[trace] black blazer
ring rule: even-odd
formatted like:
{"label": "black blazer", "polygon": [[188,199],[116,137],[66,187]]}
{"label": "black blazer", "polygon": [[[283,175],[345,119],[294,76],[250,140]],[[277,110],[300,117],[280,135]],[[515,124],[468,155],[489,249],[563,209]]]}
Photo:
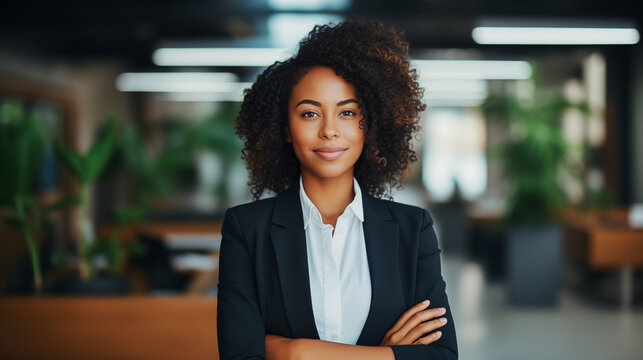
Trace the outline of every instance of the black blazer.
{"label": "black blazer", "polygon": [[[220,253],[218,295],[218,343],[220,359],[265,359],[265,334],[273,334],[293,338],[319,339],[313,315],[303,218],[299,196],[299,182],[276,197],[261,200],[228,209],[225,215]],[[420,208],[375,198],[362,191],[364,214],[363,225],[372,290],[370,310],[357,345],[379,345],[385,334],[406,310],[425,299],[431,300],[430,307],[446,307],[448,323],[440,329],[443,337],[429,345],[400,345],[392,346],[396,359],[457,359],[457,349],[455,329],[441,273],[438,244],[429,213]]]}

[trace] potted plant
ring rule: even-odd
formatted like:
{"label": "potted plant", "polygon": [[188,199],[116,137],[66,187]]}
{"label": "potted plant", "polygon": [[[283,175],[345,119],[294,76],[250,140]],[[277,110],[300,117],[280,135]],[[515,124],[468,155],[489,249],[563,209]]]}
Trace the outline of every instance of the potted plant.
{"label": "potted plant", "polygon": [[136,191],[132,203],[140,205],[149,212],[162,207],[169,198],[183,190],[192,190],[200,185],[198,158],[204,154],[211,155],[207,160],[217,160],[221,162],[220,177],[212,188],[207,188],[209,195],[215,195],[223,206],[227,206],[229,184],[227,184],[228,175],[235,161],[239,161],[239,156],[242,145],[234,133],[234,120],[239,107],[237,103],[225,103],[220,111],[196,123],[192,123],[185,119],[166,119],[152,131],[159,131],[163,146],[154,153],[147,150],[141,128],[133,123],[128,124],[123,130],[118,143],[118,168],[126,171]]}
{"label": "potted plant", "polygon": [[33,287],[36,294],[42,294],[43,284],[41,270],[41,260],[39,255],[38,240],[50,224],[48,217],[52,212],[78,202],[76,198],[63,198],[53,203],[47,204],[42,204],[34,190],[33,184],[41,165],[45,148],[45,138],[40,122],[35,115],[25,116],[21,107],[11,104],[6,104],[0,116],[0,173],[0,212],[4,221],[9,225],[17,229],[22,235],[26,243],[32,267],[33,279]]}
{"label": "potted plant", "polygon": [[92,247],[95,242],[93,227],[90,211],[90,187],[100,176],[112,155],[116,136],[116,125],[114,117],[110,117],[104,130],[96,139],[88,151],[83,154],[56,141],[55,147],[57,158],[74,177],[78,182],[80,187],[78,196],[80,209],[80,217],[76,231],[76,248],[78,259],[80,280],[87,282],[95,276],[95,269],[92,262]]}
{"label": "potted plant", "polygon": [[499,95],[490,95],[483,104],[483,111],[487,119],[500,122],[509,128],[509,136],[499,147],[497,154],[505,173],[511,184],[503,221],[508,234],[507,267],[509,298],[512,303],[520,305],[556,305],[560,281],[562,254],[561,248],[562,236],[560,227],[556,222],[558,211],[569,202],[559,180],[559,172],[566,171],[573,173],[568,157],[569,145],[559,125],[564,110],[576,108],[587,114],[589,110],[586,104],[571,104],[559,93],[536,87],[534,95],[531,99],[521,100],[511,96]]}
{"label": "potted plant", "polygon": [[197,141],[198,149],[200,153],[208,153],[218,158],[221,163],[221,175],[218,184],[212,189],[213,193],[220,202],[220,207],[224,208],[230,205],[230,194],[229,174],[232,170],[235,163],[239,161],[242,148],[242,144],[235,132],[234,125],[234,121],[239,110],[239,104],[232,102],[226,102],[218,112],[207,118],[199,124],[195,130],[195,137]]}
{"label": "potted plant", "polygon": [[[109,232],[97,238],[86,247],[87,258],[92,267],[94,276],[87,281],[80,281],[77,277],[69,276],[61,278],[57,284],[57,290],[64,293],[81,294],[106,295],[127,294],[130,290],[130,280],[124,273],[127,267],[130,257],[144,255],[146,251],[145,247],[137,241],[128,241],[125,237],[126,229],[142,219],[145,214],[144,208],[133,206],[120,206],[115,211],[116,222],[109,227]],[[99,263],[105,271],[99,271]]]}
{"label": "potted plant", "polygon": [[130,202],[136,207],[142,208],[146,214],[163,205],[164,200],[181,188],[192,187],[194,180],[193,158],[194,148],[194,135],[186,125],[176,124],[164,130],[169,134],[161,149],[155,154],[150,153],[146,148],[140,128],[133,123],[129,123],[124,128],[118,142],[118,166],[120,170],[124,170],[129,177],[135,190],[134,197]]}
{"label": "potted plant", "polygon": [[143,219],[146,213],[144,208],[136,206],[120,206],[115,211],[115,223],[108,234],[104,237],[99,237],[96,245],[92,247],[92,252],[93,256],[100,256],[106,260],[108,273],[113,276],[117,276],[122,274],[126,267],[130,256],[135,256],[142,255],[145,251],[144,247],[136,241],[126,242],[124,233],[126,229]]}

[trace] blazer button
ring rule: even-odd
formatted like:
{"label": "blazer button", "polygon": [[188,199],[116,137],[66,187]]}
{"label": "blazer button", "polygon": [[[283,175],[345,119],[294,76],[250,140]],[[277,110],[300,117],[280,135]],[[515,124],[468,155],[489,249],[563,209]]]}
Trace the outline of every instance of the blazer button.
{"label": "blazer button", "polygon": [[337,334],[330,334],[329,339],[335,341],[333,340],[337,340]]}

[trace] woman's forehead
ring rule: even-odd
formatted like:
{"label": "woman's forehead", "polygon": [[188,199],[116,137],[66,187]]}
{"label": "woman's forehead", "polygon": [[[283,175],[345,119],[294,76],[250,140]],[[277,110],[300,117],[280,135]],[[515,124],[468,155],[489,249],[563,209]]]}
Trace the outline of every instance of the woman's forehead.
{"label": "woman's forehead", "polygon": [[354,86],[335,73],[333,69],[329,67],[320,67],[312,68],[304,74],[293,88],[291,95],[291,102],[295,101],[298,102],[303,99],[308,99],[315,100],[319,102],[337,102],[356,97]]}

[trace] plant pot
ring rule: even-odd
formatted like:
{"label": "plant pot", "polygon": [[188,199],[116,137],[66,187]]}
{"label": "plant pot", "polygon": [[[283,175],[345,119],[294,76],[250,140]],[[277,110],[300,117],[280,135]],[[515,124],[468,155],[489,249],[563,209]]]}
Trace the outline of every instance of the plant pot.
{"label": "plant pot", "polygon": [[76,275],[71,276],[66,276],[62,278],[57,282],[56,287],[57,292],[66,294],[79,295],[124,295],[130,292],[130,283],[129,278],[121,275],[100,275],[88,281],[84,281]]}
{"label": "plant pot", "polygon": [[509,300],[513,305],[530,306],[552,306],[557,305],[561,278],[561,259],[562,255],[561,246],[561,229],[559,225],[550,224],[539,226],[530,226],[524,225],[516,226],[509,230],[508,237],[507,262],[508,290]]}

